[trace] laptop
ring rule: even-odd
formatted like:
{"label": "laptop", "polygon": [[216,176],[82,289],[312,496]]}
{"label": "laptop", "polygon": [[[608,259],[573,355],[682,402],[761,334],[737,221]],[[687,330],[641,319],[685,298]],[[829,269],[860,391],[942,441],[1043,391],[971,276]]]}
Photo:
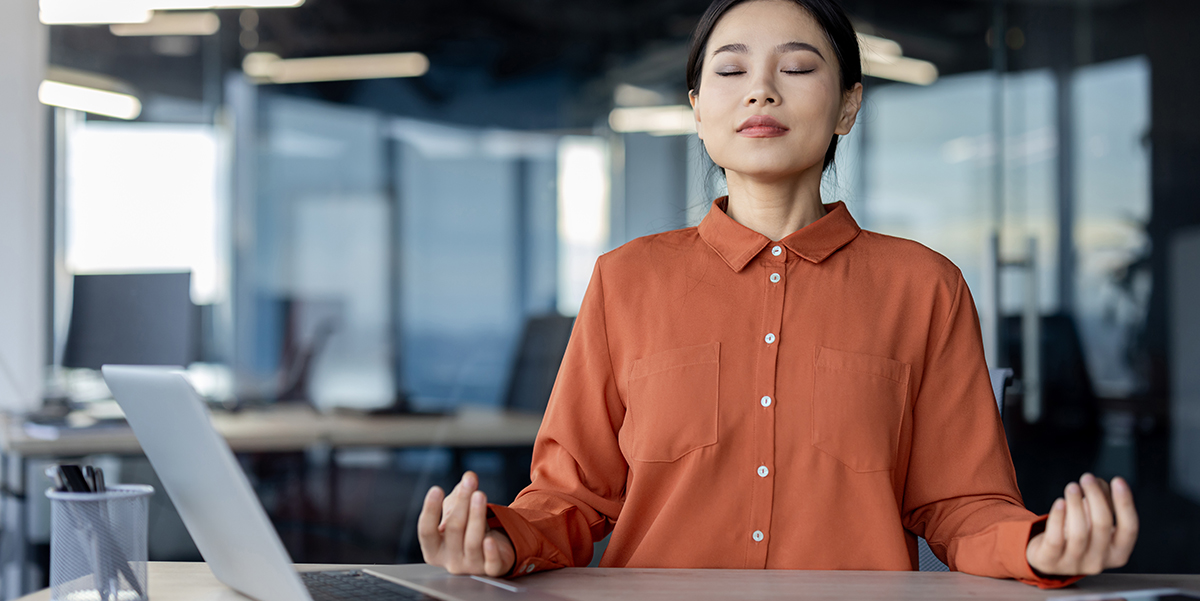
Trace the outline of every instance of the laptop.
{"label": "laptop", "polygon": [[360,570],[297,571],[239,464],[224,438],[214,429],[203,400],[177,368],[104,365],[102,370],[106,383],[125,414],[127,420],[207,564],[222,583],[258,601],[348,601],[354,599],[390,600],[543,601],[561,598],[507,582],[486,578],[450,575],[441,568],[425,565],[381,566]]}

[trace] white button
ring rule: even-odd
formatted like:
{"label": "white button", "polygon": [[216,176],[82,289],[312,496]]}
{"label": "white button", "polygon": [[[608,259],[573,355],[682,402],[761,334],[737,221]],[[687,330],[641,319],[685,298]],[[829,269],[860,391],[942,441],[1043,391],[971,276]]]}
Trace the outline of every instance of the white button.
{"label": "white button", "polygon": [[768,407],[772,404],[772,400],[770,396],[763,396],[760,401],[762,406],[764,407]]}
{"label": "white button", "polygon": [[769,473],[769,469],[765,466],[760,466],[757,471],[758,475],[761,477],[766,477]]}
{"label": "white button", "polygon": [[757,542],[761,542],[764,538],[763,531],[755,530],[752,535],[753,540]]}
{"label": "white button", "polygon": [[774,256],[779,256],[782,254],[782,250],[780,246],[777,245],[773,247],[771,251]]}
{"label": "white button", "polygon": [[765,337],[765,342],[769,344],[775,342],[776,338],[774,334],[772,333],[768,333]]}
{"label": "white button", "polygon": [[525,571],[527,573],[531,573],[535,568],[534,564],[531,563],[526,566]]}
{"label": "white button", "polygon": [[778,283],[781,279],[779,274],[777,273],[772,273],[770,277],[770,281],[773,283]]}

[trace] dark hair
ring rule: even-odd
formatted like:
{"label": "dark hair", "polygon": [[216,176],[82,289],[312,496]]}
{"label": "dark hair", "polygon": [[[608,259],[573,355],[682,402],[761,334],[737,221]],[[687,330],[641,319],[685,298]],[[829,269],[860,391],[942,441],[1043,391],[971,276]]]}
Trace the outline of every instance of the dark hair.
{"label": "dark hair", "polygon": [[[848,91],[863,80],[858,40],[850,20],[837,0],[790,0],[810,14],[824,30],[833,49],[841,74],[842,92]],[[686,82],[689,93],[698,93],[707,44],[713,29],[722,16],[735,6],[752,0],[714,0],[700,19],[692,35],[686,71]],[[839,135],[834,134],[823,160],[823,171],[833,163]]]}

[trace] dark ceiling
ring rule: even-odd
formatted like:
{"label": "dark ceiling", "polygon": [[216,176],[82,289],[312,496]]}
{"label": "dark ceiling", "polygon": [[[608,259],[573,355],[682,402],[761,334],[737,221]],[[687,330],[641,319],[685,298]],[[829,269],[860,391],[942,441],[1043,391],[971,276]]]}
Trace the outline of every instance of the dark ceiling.
{"label": "dark ceiling", "polygon": [[[264,9],[248,15],[236,10],[221,11],[222,26],[217,35],[187,40],[115,37],[104,27],[52,27],[51,60],[53,64],[104,73],[127,81],[144,94],[218,104],[224,73],[237,68],[249,50],[274,52],[285,58],[420,50],[431,58],[431,70],[426,77],[384,82],[341,82],[276,87],[282,92],[370,106],[397,113],[436,117],[440,107],[455,105],[445,120],[468,121],[492,118],[471,99],[492,96],[527,105],[500,118],[509,126],[543,128],[584,127],[609,107],[613,86],[624,81],[682,95],[682,74],[688,35],[710,0],[310,0],[295,9]],[[1081,4],[1075,0],[1008,2],[1003,12],[1009,27],[1022,27],[1025,43],[1009,50],[1009,66],[1018,69],[1051,66],[1057,57],[1082,62],[1137,53],[1144,44],[1135,1],[1102,0]],[[858,29],[900,41],[906,55],[933,61],[943,74],[989,69],[993,60],[985,37],[994,17],[994,2],[982,0],[845,0]],[[1087,35],[1087,56],[1079,57],[1079,37]]]}

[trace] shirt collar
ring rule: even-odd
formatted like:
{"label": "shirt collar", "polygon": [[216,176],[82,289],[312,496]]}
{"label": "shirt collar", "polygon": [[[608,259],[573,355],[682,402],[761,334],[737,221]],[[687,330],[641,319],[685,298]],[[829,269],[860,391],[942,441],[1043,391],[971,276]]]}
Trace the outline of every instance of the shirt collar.
{"label": "shirt collar", "polygon": [[[735,272],[739,272],[760,252],[772,242],[769,238],[742,225],[729,217],[725,211],[729,198],[723,197],[714,201],[709,212],[698,227],[699,235]],[[823,205],[828,213],[816,221],[784,238],[780,243],[799,256],[813,263],[819,263],[854,239],[861,230],[843,203],[839,202]]]}

